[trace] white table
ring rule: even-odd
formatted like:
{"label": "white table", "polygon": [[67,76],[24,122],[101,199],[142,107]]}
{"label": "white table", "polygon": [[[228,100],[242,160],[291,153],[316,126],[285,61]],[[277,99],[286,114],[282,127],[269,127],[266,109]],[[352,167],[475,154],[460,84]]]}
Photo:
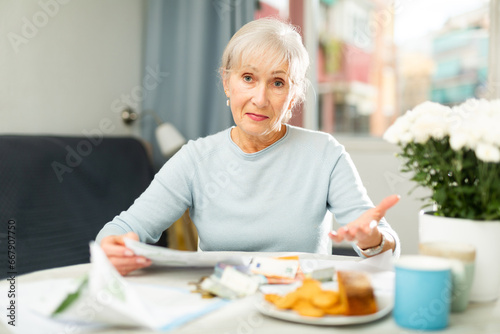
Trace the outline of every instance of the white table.
{"label": "white table", "polygon": [[[391,314],[374,322],[360,325],[328,327],[299,324],[271,318],[263,315],[256,310],[253,297],[249,297],[233,302],[226,306],[170,332],[186,334],[194,333],[215,334],[265,334],[342,333],[414,333],[418,332],[402,328],[396,325]],[[438,333],[474,334],[485,333],[500,334],[500,299],[494,302],[484,303],[472,303],[464,313],[452,313],[450,317],[450,327]],[[127,280],[139,283],[159,283],[174,287],[187,288],[190,281],[197,281],[200,277],[209,275],[213,272],[212,268],[185,269],[179,268],[151,268],[128,275]],[[35,272],[17,277],[17,284],[18,293],[22,293],[24,283],[56,278],[74,278],[82,276],[89,269],[90,263]],[[150,331],[133,329],[108,329],[98,333],[150,333]],[[316,259],[352,260],[355,258],[340,256],[320,256],[310,254]],[[11,329],[0,323],[0,333],[10,333]],[[0,286],[8,283],[4,280],[0,284]],[[301,258],[307,258],[308,255],[301,255]],[[16,321],[23,321],[21,316]]]}

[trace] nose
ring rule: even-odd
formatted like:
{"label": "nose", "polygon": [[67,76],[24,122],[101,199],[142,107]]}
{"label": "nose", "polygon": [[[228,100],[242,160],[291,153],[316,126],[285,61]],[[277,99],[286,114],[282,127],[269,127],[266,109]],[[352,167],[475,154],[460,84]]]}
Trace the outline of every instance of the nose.
{"label": "nose", "polygon": [[259,108],[263,108],[267,106],[268,104],[268,95],[267,88],[265,84],[259,83],[254,89],[254,93],[252,97],[252,101],[255,106]]}

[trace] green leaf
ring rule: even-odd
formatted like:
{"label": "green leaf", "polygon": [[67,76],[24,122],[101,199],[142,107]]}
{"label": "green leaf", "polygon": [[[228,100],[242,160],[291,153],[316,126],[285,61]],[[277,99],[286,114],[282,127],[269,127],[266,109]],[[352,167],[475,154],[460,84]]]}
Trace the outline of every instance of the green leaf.
{"label": "green leaf", "polygon": [[68,294],[68,296],[62,302],[59,306],[52,314],[52,316],[54,316],[63,312],[72,304],[77,300],[81,293],[83,289],[87,286],[88,282],[88,276],[86,275],[82,280],[82,281],[75,292],[73,293]]}
{"label": "green leaf", "polygon": [[401,171],[411,174],[411,180],[415,183],[415,187],[409,190],[410,195],[416,188],[423,187],[432,191],[432,195],[420,199],[426,202],[434,202],[437,206],[439,215],[477,220],[500,220],[500,163],[486,163],[477,159],[474,151],[469,149],[463,149],[459,151],[454,151],[449,144],[449,136],[439,140],[431,139],[424,143],[409,143],[405,145],[400,145],[401,151],[397,155],[402,161]]}

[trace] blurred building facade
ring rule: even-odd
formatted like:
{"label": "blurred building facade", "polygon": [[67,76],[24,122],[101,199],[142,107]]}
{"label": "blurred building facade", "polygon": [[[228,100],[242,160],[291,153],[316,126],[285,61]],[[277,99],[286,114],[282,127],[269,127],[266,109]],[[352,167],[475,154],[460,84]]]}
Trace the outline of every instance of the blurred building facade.
{"label": "blurred building facade", "polygon": [[436,32],[432,40],[432,57],[435,62],[435,71],[432,76],[430,93],[429,99],[443,104],[452,105],[458,104],[469,98],[477,98],[484,97],[487,91],[488,55],[488,35],[489,11],[487,5],[476,10],[451,18],[440,31]]}
{"label": "blurred building facade", "polygon": [[409,49],[398,48],[397,61],[398,71],[398,102],[400,114],[412,109],[417,105],[430,99],[430,95],[432,82],[432,76],[435,70],[435,63],[430,53],[431,41],[428,37],[426,37],[417,42],[420,46],[413,45],[413,48]]}
{"label": "blurred building facade", "polygon": [[394,13],[390,2],[379,0],[325,0],[321,2],[319,23],[320,41],[318,56],[318,88],[320,129],[326,132],[368,134],[380,137],[392,120],[396,107],[396,93],[395,48],[393,39]]}

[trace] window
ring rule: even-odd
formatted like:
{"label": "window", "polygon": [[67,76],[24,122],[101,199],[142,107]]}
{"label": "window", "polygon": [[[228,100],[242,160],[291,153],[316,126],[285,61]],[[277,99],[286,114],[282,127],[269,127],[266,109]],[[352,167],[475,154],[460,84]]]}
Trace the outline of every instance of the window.
{"label": "window", "polygon": [[[314,14],[313,29],[317,29],[317,48],[313,61],[316,71],[317,103],[316,110],[319,130],[332,133],[381,136],[398,116],[422,102],[429,100],[449,105],[458,104],[469,98],[484,98],[492,91],[488,84],[489,38],[490,24],[489,11],[490,5],[488,0],[455,0],[452,5],[448,0],[426,0],[412,1],[390,0],[383,1],[369,0],[267,0],[261,2],[269,14],[269,7],[277,6],[274,13],[290,19],[295,25],[293,12],[302,9],[312,2],[319,4]],[[304,29],[305,18],[299,24]],[[500,0],[491,0],[497,4]]]}

